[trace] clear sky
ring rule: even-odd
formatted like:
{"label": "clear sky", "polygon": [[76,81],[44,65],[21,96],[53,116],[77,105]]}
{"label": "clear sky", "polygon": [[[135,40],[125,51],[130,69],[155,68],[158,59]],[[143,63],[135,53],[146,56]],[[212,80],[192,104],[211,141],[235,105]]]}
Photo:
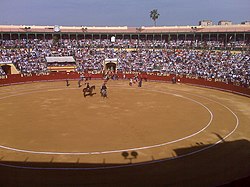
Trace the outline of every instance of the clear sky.
{"label": "clear sky", "polygon": [[250,0],[0,0],[0,24],[37,25],[59,25],[82,26],[152,26],[154,22],[150,19],[149,14],[152,9],[158,9],[160,16],[156,24],[160,26],[169,25],[197,25],[200,20],[207,19],[212,20],[216,25],[219,20],[230,20],[234,23],[239,23],[246,20],[250,21]]}

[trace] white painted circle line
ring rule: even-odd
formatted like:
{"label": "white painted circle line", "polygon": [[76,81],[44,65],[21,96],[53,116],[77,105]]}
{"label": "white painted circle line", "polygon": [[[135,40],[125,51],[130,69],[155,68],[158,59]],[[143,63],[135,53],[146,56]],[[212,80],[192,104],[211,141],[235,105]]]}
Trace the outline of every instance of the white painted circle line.
{"label": "white painted circle line", "polygon": [[[154,145],[139,147],[125,149],[115,150],[100,151],[90,152],[62,152],[42,151],[36,151],[20,149],[6,146],[0,145],[0,148],[13,151],[27,153],[34,154],[53,155],[96,155],[105,154],[118,153],[126,151],[132,151],[150,149],[160,147],[175,143],[192,137],[200,133],[210,126],[211,123],[213,119],[213,115],[209,108],[204,105],[201,103],[193,99],[183,96],[181,96],[181,97],[196,103],[200,105],[206,109],[209,113],[210,115],[210,119],[207,125],[200,130],[192,134],[182,138],[177,139],[172,141]],[[44,90],[40,91],[36,91],[21,93],[3,97],[0,98],[0,100],[3,99],[11,97],[29,94],[42,92],[46,92],[48,90]],[[159,93],[172,95],[177,96],[175,95],[177,94],[173,94],[161,91],[154,90],[153,92],[157,92]],[[147,91],[151,91],[153,90],[144,89],[140,89],[143,90]],[[60,89],[60,90],[64,90],[68,88],[62,88],[64,89]],[[78,89],[76,88],[69,88],[72,89]],[[124,88],[127,89],[132,89],[130,88]],[[176,97],[180,97],[180,95],[179,95]]]}
{"label": "white painted circle line", "polygon": [[[45,168],[39,167],[20,166],[19,166],[8,164],[6,164],[0,163],[1,166],[20,169],[40,170],[98,170],[111,169],[122,168],[140,166],[144,166],[146,165],[158,163],[171,160],[174,160],[191,155],[202,152],[215,146],[220,143],[224,140],[230,136],[235,132],[239,125],[239,119],[238,117],[231,109],[224,105],[216,101],[213,102],[215,102],[224,107],[232,113],[236,119],[236,124],[234,129],[221,140],[220,140],[209,146],[190,153],[189,153],[179,156],[157,160],[140,163],[129,164],[125,165],[111,166],[106,166],[91,168],[66,168],[60,167],[62,168],[54,167],[43,167]],[[211,101],[214,101],[205,97],[199,96],[197,97],[201,97]],[[190,94],[193,95],[195,94]]]}

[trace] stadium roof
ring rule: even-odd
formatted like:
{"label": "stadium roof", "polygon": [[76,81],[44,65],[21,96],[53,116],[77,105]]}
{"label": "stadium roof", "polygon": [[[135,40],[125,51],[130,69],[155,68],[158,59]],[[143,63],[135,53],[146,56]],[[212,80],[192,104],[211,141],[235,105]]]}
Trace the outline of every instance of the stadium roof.
{"label": "stadium roof", "polygon": [[144,33],[169,33],[174,32],[172,33],[185,32],[189,33],[192,32],[202,33],[213,32],[250,32],[250,25],[243,24],[240,24],[236,25],[222,25],[200,26],[171,26],[149,27],[144,27],[144,26],[136,28],[137,27],[129,27],[125,26],[121,27],[87,27],[81,26],[83,27],[67,26],[60,26],[60,30],[57,32],[55,32],[55,26],[31,26],[19,25],[21,26],[15,25],[0,25],[0,33],[16,33],[71,33],[92,33],[96,34],[103,33]]}

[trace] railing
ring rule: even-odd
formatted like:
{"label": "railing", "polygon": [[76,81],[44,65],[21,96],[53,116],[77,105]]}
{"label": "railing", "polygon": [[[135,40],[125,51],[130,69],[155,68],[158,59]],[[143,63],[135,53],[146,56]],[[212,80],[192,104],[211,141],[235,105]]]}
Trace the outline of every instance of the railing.
{"label": "railing", "polygon": [[[177,83],[181,83],[198,86],[216,89],[250,97],[250,88],[247,88],[242,86],[238,84],[226,83],[218,79],[208,79],[200,78],[193,76],[176,76],[176,81]],[[76,80],[80,79],[80,75],[76,72],[59,72],[57,73],[52,73],[45,75],[34,75],[24,76],[20,74],[14,75],[9,75],[0,79],[0,86],[3,86],[15,84],[19,84],[32,82],[49,81],[56,81],[69,79]],[[149,81],[172,82],[172,78],[176,75],[168,75],[146,74],[147,73],[139,75],[141,78],[148,81]],[[85,73],[85,77],[87,77],[93,79],[102,79],[104,75],[100,74],[95,74]],[[135,76],[133,73],[122,74],[124,73],[118,73],[118,77],[122,80],[124,78],[129,79]]]}

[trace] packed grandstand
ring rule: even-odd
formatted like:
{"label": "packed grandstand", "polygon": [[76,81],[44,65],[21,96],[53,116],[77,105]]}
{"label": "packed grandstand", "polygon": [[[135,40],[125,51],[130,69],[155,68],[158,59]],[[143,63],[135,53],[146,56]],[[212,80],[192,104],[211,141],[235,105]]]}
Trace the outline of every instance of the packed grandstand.
{"label": "packed grandstand", "polygon": [[[142,72],[162,74],[170,74],[194,76],[202,78],[216,78],[227,83],[237,83],[245,87],[250,87],[250,54],[249,50],[242,50],[238,51],[230,50],[222,50],[226,43],[219,41],[202,41],[180,40],[173,41],[155,40],[138,40],[118,39],[113,42],[108,39],[84,39],[80,40],[70,39],[61,39],[55,42],[54,40],[45,40],[35,39],[31,40],[23,39],[21,40],[0,40],[0,62],[12,62],[19,71],[24,75],[31,74],[44,74],[48,73],[48,65],[46,62],[46,57],[57,56],[73,56],[76,61],[77,66],[75,71],[79,72],[90,71],[101,72],[103,69],[103,61],[107,58],[117,58],[118,62],[117,70],[121,72]],[[233,41],[226,44],[228,46],[236,47],[239,49],[249,49],[249,43],[241,41]],[[5,78],[6,74],[0,67],[0,76]]]}
{"label": "packed grandstand", "polygon": [[[79,91],[83,78],[102,79],[107,68],[105,62],[115,61],[115,71],[110,73],[117,78],[125,78],[132,82],[132,77],[139,81],[138,87],[142,86],[141,81],[147,80],[156,81],[169,81],[206,87],[213,88],[239,94],[250,97],[250,25],[244,30],[226,27],[222,30],[218,30],[217,26],[200,28],[194,31],[192,27],[184,27],[188,31],[184,31],[179,28],[159,28],[158,33],[150,32],[138,33],[136,28],[130,32],[129,28],[111,28],[115,30],[108,32],[109,28],[100,28],[95,31],[79,28],[78,30],[74,28],[60,31],[53,31],[53,27],[46,27],[43,29],[37,26],[32,31],[33,27],[15,26],[5,30],[0,25],[0,86],[30,82],[62,80],[66,80],[67,85],[66,89]],[[245,131],[248,118],[243,118],[247,112],[248,105],[247,100],[236,99],[230,94],[224,96],[223,93],[217,96],[214,92],[209,92],[209,89],[202,89],[197,93],[203,93],[198,98],[205,101],[213,109],[221,114],[215,113],[216,119],[220,127],[218,131],[223,133],[229,131],[227,127],[221,126],[229,123],[223,119],[226,118],[231,121],[231,117],[226,117],[223,112],[224,107],[237,118],[232,121],[237,124],[233,131],[228,135],[223,137],[211,130],[212,134],[216,134],[216,142],[218,137],[221,143],[217,146],[233,146],[228,148],[223,154],[235,154],[233,158],[239,157],[248,160],[241,155],[245,156],[249,143],[246,139],[234,141],[224,140],[235,131],[238,126],[238,117],[228,108],[219,102],[219,97],[223,98],[225,102],[229,103],[232,108],[233,104],[239,108],[233,110],[240,114],[241,129],[237,129],[239,134]],[[177,156],[170,152],[174,159],[181,158],[207,149],[218,143],[206,145],[202,142],[195,141],[195,146],[173,149]],[[10,90],[3,88],[3,94],[13,96],[13,90],[19,94],[20,90],[28,93],[25,89],[36,89],[35,85],[29,85],[18,90],[18,86]],[[218,160],[213,163],[220,169],[214,171],[227,171],[230,166],[226,163],[232,160],[222,163],[227,165],[225,170],[219,163],[223,157],[215,151]],[[176,93],[180,92],[182,94],[173,94],[177,99],[187,92],[175,87],[183,84],[168,84]],[[237,158],[236,161],[232,163],[238,176],[242,177],[241,173],[242,167],[237,168]],[[48,92],[53,94],[61,89],[55,89],[51,90],[52,85],[48,84]],[[194,157],[193,158],[200,161],[194,167],[192,163],[188,172],[205,160]],[[78,88],[73,88],[70,80],[78,80]],[[165,172],[160,171],[157,163],[155,170],[159,170],[165,181],[166,177]],[[189,108],[196,116],[197,114],[194,108],[184,107],[180,104],[180,108]],[[212,124],[213,113],[209,110],[207,110],[211,115],[211,119],[207,127]],[[76,163],[80,165],[83,160],[81,156],[81,163],[79,157]],[[93,102],[94,100],[89,100],[83,99],[87,106],[89,101]],[[206,30],[203,33],[195,33],[200,29]],[[210,99],[202,96],[211,93]],[[169,101],[165,95],[172,95],[170,94],[162,94],[168,103]],[[168,166],[170,173],[177,173],[172,171],[172,167]],[[27,95],[32,102],[33,94]],[[126,161],[127,157],[122,155],[122,161]],[[106,157],[102,164],[108,165]],[[29,162],[26,158],[24,165],[26,167]],[[52,157],[49,164],[55,164]],[[10,71],[10,67],[15,68],[15,72]],[[137,110],[133,109],[133,113],[138,115]],[[41,89],[47,90],[46,86],[41,86]],[[241,137],[236,135],[235,138],[243,138],[244,132]],[[101,82],[93,81],[97,86]],[[122,94],[117,94],[118,98],[122,98]],[[4,102],[3,98],[9,98],[3,95],[1,102]],[[173,113],[179,114],[173,107]],[[141,177],[141,167],[138,167],[140,171],[138,172]],[[13,106],[17,105],[19,108],[19,104],[13,102]],[[93,176],[93,180],[96,182],[95,175],[88,175]],[[111,81],[108,86],[114,84],[115,82]],[[3,108],[4,113],[8,114],[7,110]],[[158,159],[152,156],[153,162]],[[186,154],[186,151],[194,151],[194,152]],[[160,88],[159,93],[165,93]],[[47,105],[48,109],[54,103]],[[210,157],[208,157],[208,166],[210,163]],[[243,167],[243,173],[248,169]],[[157,89],[162,85],[155,85]],[[75,111],[82,111],[82,104],[80,109]],[[128,157],[130,160],[130,165],[133,158]],[[94,108],[103,108],[96,105]],[[205,131],[209,132],[203,128],[200,132]],[[81,98],[81,93],[76,96]],[[42,124],[41,129],[46,129]],[[140,157],[145,153],[140,152]],[[207,174],[204,181],[208,180]],[[59,99],[54,100],[62,103]],[[3,120],[8,121],[6,116]],[[110,114],[113,111],[107,110]],[[109,71],[114,71],[112,67]],[[115,88],[120,88],[117,84]],[[98,98],[94,102],[99,102]],[[197,103],[194,99],[189,99]],[[8,102],[6,106],[11,106]],[[218,110],[218,106],[223,108]],[[222,115],[222,120],[218,119]],[[237,148],[242,146],[242,150]],[[235,151],[230,150],[235,147]],[[198,176],[199,180],[204,180]],[[216,100],[213,104],[212,99]],[[144,87],[147,88],[147,82]],[[138,103],[137,100],[131,100]],[[144,106],[139,103],[138,106]],[[184,159],[182,163],[187,162]],[[36,86],[40,88],[40,84]],[[21,97],[18,101],[22,101]],[[175,102],[174,105],[179,106]],[[185,121],[185,125],[189,128]],[[98,151],[98,155],[102,156]],[[137,76],[141,73],[142,76]],[[143,91],[148,90],[143,88]],[[121,158],[119,151],[119,158]],[[169,30],[177,29],[173,31]]]}

